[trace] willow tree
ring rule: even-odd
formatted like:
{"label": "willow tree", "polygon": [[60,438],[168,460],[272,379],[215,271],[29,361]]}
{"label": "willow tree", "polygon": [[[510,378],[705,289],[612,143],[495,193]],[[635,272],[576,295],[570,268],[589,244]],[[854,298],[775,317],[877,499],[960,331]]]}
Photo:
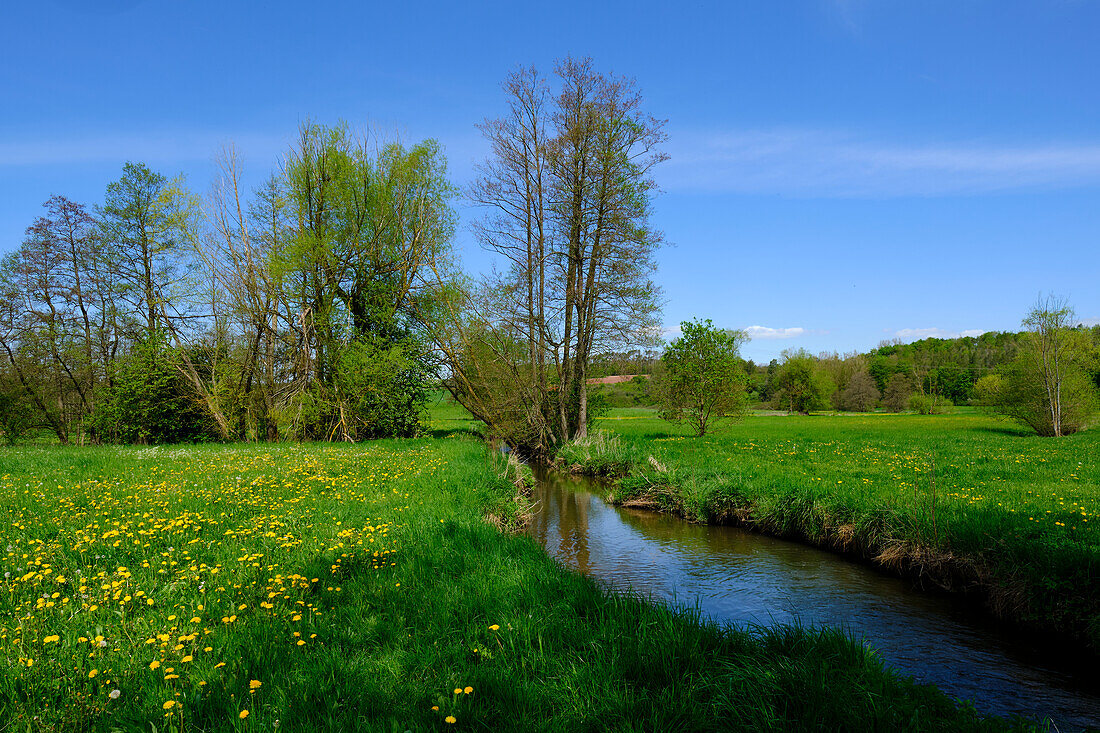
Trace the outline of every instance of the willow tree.
{"label": "willow tree", "polygon": [[597,73],[590,60],[565,59],[556,66],[556,89],[534,69],[518,69],[503,84],[509,105],[506,114],[479,126],[492,149],[468,195],[486,213],[474,228],[483,246],[501,256],[506,267],[486,280],[479,293],[466,299],[465,327],[447,332],[452,341],[444,345],[451,372],[448,384],[457,399],[503,437],[534,453],[550,453],[558,443],[586,436],[590,417],[586,384],[590,359],[602,352],[651,341],[656,331],[659,293],[651,278],[655,269],[654,254],[663,237],[648,223],[656,186],[650,175],[652,168],[667,157],[657,149],[664,140],[664,122],[642,112],[643,100],[633,80]]}
{"label": "willow tree", "polygon": [[392,141],[373,146],[352,136],[346,126],[304,125],[286,166],[284,183],[290,232],[281,267],[287,299],[298,318],[300,357],[296,378],[304,389],[300,407],[306,434],[349,438],[409,434],[417,431],[429,372],[428,356],[420,331],[421,314],[431,310],[439,292],[436,273],[450,268],[454,215],[449,202],[452,195],[442,151],[433,139],[408,147]]}

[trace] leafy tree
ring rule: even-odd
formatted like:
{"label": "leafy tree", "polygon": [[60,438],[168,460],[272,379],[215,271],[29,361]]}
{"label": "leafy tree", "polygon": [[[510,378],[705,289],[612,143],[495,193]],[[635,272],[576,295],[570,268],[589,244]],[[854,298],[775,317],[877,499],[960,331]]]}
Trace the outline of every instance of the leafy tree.
{"label": "leafy tree", "polygon": [[[286,168],[285,186],[286,218],[295,223],[279,265],[286,279],[287,310],[300,318],[290,324],[296,331],[297,360],[292,384],[311,393],[308,400],[315,425],[301,427],[298,433],[353,440],[359,436],[404,435],[415,431],[406,421],[420,414],[426,393],[424,387],[430,368],[427,350],[415,346],[422,323],[431,320],[445,288],[437,276],[450,266],[455,215],[449,204],[454,192],[445,177],[446,163],[438,144],[431,139],[409,147],[390,142],[373,149],[353,137],[346,126],[304,125]],[[389,415],[379,405],[402,405],[408,397],[419,404],[403,407],[399,415]],[[380,386],[385,364],[396,369],[389,387]],[[418,387],[407,383],[412,374],[422,381]],[[399,396],[390,388],[403,383]]]}
{"label": "leafy tree", "polygon": [[1086,426],[1097,410],[1097,392],[1089,371],[1095,357],[1089,332],[1072,327],[1075,312],[1064,299],[1049,296],[1038,301],[1022,322],[1028,329],[1017,357],[1006,370],[999,391],[999,410],[1008,416],[1030,427],[1042,436],[1057,437],[1071,434]]}
{"label": "leafy tree", "polygon": [[973,392],[974,396],[973,400],[975,404],[985,407],[992,407],[1001,404],[1002,395],[1005,387],[1005,380],[1002,374],[993,373],[983,376],[975,383]]}
{"label": "leafy tree", "polygon": [[913,391],[913,386],[910,377],[903,373],[894,373],[888,380],[883,398],[884,407],[891,412],[902,412],[908,408]]}
{"label": "leafy tree", "polygon": [[661,407],[659,414],[662,419],[677,423],[686,421],[700,437],[722,422],[739,419],[747,412],[748,401],[746,391],[747,378],[739,355],[739,348],[748,338],[743,331],[718,329],[709,319],[704,321],[686,321],[681,324],[682,335],[671,343],[662,357],[664,368],[658,388]]}
{"label": "leafy tree", "polygon": [[788,411],[808,414],[812,411],[827,408],[830,395],[837,389],[828,375],[818,370],[813,356],[803,348],[795,351],[785,350],[781,353],[782,362],[776,375],[776,385],[779,389],[778,403],[787,406]]}
{"label": "leafy tree", "polygon": [[860,371],[853,375],[844,389],[839,392],[839,406],[844,410],[858,412],[868,412],[874,409],[881,396],[873,378],[865,371]]}
{"label": "leafy tree", "polygon": [[192,236],[198,202],[184,187],[182,177],[170,179],[140,163],[127,162],[120,179],[108,185],[102,213],[103,234],[110,257],[116,295],[133,307],[144,323],[146,341],[164,329],[163,318],[180,308],[180,299],[190,295],[182,284],[187,268],[187,246]]}

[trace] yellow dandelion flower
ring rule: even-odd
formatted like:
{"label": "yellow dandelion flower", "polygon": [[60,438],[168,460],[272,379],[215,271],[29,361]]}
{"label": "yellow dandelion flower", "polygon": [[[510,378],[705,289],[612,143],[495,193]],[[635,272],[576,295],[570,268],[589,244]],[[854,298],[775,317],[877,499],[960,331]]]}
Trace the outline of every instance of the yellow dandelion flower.
{"label": "yellow dandelion flower", "polygon": [[161,662],[156,660],[150,662],[149,667],[150,670],[155,670],[161,666]]}
{"label": "yellow dandelion flower", "polygon": [[165,701],[162,706],[162,709],[166,710],[170,710],[172,708],[176,705],[176,701],[172,700]]}
{"label": "yellow dandelion flower", "polygon": [[457,719],[452,715],[450,715],[445,718],[445,722],[449,724],[453,724],[457,722]]}
{"label": "yellow dandelion flower", "polygon": [[500,628],[498,624],[494,624],[489,626],[489,630],[496,631]]}
{"label": "yellow dandelion flower", "polygon": [[192,655],[187,655],[183,657],[182,656],[181,661],[183,663],[188,663],[192,661],[193,657]]}
{"label": "yellow dandelion flower", "polygon": [[93,678],[98,674],[98,670],[96,669],[91,669],[88,674],[88,678]]}
{"label": "yellow dandelion flower", "polygon": [[262,686],[262,682],[257,680],[251,680],[249,683],[249,689],[253,690],[257,689]]}
{"label": "yellow dandelion flower", "polygon": [[472,686],[468,686],[464,688],[463,692],[466,694],[470,694],[474,691],[473,690]]}
{"label": "yellow dandelion flower", "polygon": [[240,711],[239,716],[238,714],[239,719],[244,719],[248,717],[249,713],[250,712],[246,709]]}
{"label": "yellow dandelion flower", "polygon": [[455,688],[454,690],[454,694],[457,695],[462,693],[462,689],[460,688]]}

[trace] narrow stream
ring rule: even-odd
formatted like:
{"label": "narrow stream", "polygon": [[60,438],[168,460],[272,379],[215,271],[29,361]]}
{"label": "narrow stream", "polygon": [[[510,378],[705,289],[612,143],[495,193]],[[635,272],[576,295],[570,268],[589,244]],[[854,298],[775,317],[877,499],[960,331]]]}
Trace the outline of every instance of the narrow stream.
{"label": "narrow stream", "polygon": [[818,549],[729,527],[698,525],[657,513],[608,506],[587,480],[539,470],[535,499],[538,503],[529,533],[557,560],[618,590],[629,590],[660,601],[698,607],[703,615],[720,622],[766,624],[799,622],[805,625],[842,627],[872,647],[890,665],[957,698],[971,700],[982,713],[1006,716],[1014,714],[1053,723],[1059,731],[1100,728],[1100,667],[1096,660],[999,627],[962,599],[920,593],[907,582]]}

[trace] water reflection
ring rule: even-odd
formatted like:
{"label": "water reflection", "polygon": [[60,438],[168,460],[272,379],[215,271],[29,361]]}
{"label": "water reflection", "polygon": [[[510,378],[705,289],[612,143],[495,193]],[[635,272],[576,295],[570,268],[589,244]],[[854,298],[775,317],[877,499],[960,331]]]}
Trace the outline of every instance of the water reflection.
{"label": "water reflection", "polygon": [[889,664],[959,698],[973,700],[980,711],[1000,715],[1019,714],[1038,719],[1052,719],[1060,729],[1100,727],[1100,673],[1093,660],[1079,659],[1075,665],[1064,652],[1001,630],[959,600],[916,592],[907,582],[887,576],[824,551],[731,528],[696,525],[666,515],[611,507],[586,490],[583,480],[552,473],[541,477],[535,497],[539,503],[529,531],[558,561],[619,589],[636,591],[659,600],[697,606],[707,617],[734,624],[795,622],[842,627],[874,648]]}

